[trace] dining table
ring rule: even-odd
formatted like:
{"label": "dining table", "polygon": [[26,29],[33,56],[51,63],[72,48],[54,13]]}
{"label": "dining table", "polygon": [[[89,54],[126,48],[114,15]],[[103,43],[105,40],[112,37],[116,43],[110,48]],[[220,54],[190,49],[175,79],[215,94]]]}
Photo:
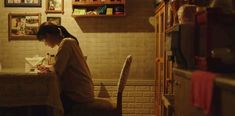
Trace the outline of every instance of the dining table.
{"label": "dining table", "polygon": [[[39,73],[35,71],[30,72],[26,72],[24,69],[12,68],[5,68],[7,69],[2,69],[0,72],[0,110],[3,109],[26,107],[30,109],[30,107],[40,106],[46,106],[53,110],[51,110],[50,116],[63,116],[63,106],[60,97],[60,86],[59,81],[57,77],[53,72],[49,73]],[[26,113],[30,115],[32,115],[33,111],[30,112],[32,113]],[[1,114],[3,111],[0,111]],[[8,112],[8,110],[4,111]],[[29,111],[31,110],[26,110]]]}

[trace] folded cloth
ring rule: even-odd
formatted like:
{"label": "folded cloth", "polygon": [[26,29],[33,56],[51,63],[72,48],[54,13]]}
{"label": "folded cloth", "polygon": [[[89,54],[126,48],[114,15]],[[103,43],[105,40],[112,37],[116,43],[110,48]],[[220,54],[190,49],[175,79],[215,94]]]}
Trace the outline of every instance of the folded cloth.
{"label": "folded cloth", "polygon": [[202,71],[195,71],[192,73],[191,84],[191,92],[192,96],[191,101],[192,99],[192,104],[196,107],[197,107],[201,108],[204,112],[206,116],[212,116],[211,107],[213,92],[213,82],[215,78],[216,75],[214,73]]}

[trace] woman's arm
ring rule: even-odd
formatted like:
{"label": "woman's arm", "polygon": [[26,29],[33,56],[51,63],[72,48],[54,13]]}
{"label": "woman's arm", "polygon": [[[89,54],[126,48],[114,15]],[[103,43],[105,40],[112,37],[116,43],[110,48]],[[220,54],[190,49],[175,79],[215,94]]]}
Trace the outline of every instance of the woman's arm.
{"label": "woman's arm", "polygon": [[63,74],[66,69],[68,65],[69,60],[71,55],[72,50],[71,46],[72,48],[72,44],[71,42],[73,41],[66,40],[64,41],[62,41],[61,45],[59,47],[58,52],[55,59],[56,59],[56,61],[54,65],[54,70],[59,77]]}

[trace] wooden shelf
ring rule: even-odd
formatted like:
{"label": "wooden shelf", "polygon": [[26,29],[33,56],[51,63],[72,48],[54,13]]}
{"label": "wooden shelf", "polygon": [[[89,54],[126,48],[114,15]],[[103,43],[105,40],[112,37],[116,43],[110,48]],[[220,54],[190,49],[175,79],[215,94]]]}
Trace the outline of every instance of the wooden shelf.
{"label": "wooden shelf", "polygon": [[179,31],[179,24],[175,25],[172,26],[167,28],[165,32],[168,33],[175,31]]}
{"label": "wooden shelf", "polygon": [[80,6],[94,6],[107,5],[114,5],[125,4],[125,2],[91,2],[93,3],[89,2],[73,2],[72,5],[73,5],[77,6],[75,5]]}
{"label": "wooden shelf", "polygon": [[122,17],[126,15],[127,14],[124,14],[120,15],[73,15],[71,16],[75,18],[78,17]]}
{"label": "wooden shelf", "polygon": [[[102,2],[102,0],[78,0],[80,1],[73,0],[72,3],[73,12],[72,17],[106,17],[121,17],[126,16],[125,9],[125,0],[112,0],[114,1],[109,0],[105,0],[105,2]],[[118,14],[119,13],[121,14]]]}
{"label": "wooden shelf", "polygon": [[173,55],[172,51],[166,51],[166,55],[168,56],[172,56]]}

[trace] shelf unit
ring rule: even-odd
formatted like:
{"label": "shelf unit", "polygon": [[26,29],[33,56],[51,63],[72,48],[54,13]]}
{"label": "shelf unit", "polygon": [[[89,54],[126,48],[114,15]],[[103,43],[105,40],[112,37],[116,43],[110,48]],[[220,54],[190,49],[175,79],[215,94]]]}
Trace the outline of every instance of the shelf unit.
{"label": "shelf unit", "polygon": [[155,16],[156,22],[155,26],[156,42],[156,80],[155,78],[156,88],[156,114],[158,116],[165,116],[167,111],[171,109],[166,109],[166,100],[166,96],[170,96],[170,98],[173,98],[173,72],[172,74],[173,61],[172,56],[173,54],[170,47],[169,34],[167,33],[171,33],[175,28],[172,24],[168,26],[169,20],[170,19],[171,19],[169,7],[170,3],[168,2],[161,2],[158,6],[155,12]]}
{"label": "shelf unit", "polygon": [[165,16],[166,10],[165,3],[163,2],[160,4],[159,5],[157,9],[156,8],[156,13],[155,17],[156,21],[155,27],[156,41],[156,77],[155,81],[156,89],[155,88],[156,92],[156,99],[155,97],[156,103],[156,114],[157,116],[161,116],[161,98],[164,93],[165,88],[165,54],[164,50],[165,38]]}
{"label": "shelf unit", "polygon": [[124,16],[126,15],[125,8],[125,0],[73,0],[72,5],[73,11],[72,16],[75,17],[117,17]]}

